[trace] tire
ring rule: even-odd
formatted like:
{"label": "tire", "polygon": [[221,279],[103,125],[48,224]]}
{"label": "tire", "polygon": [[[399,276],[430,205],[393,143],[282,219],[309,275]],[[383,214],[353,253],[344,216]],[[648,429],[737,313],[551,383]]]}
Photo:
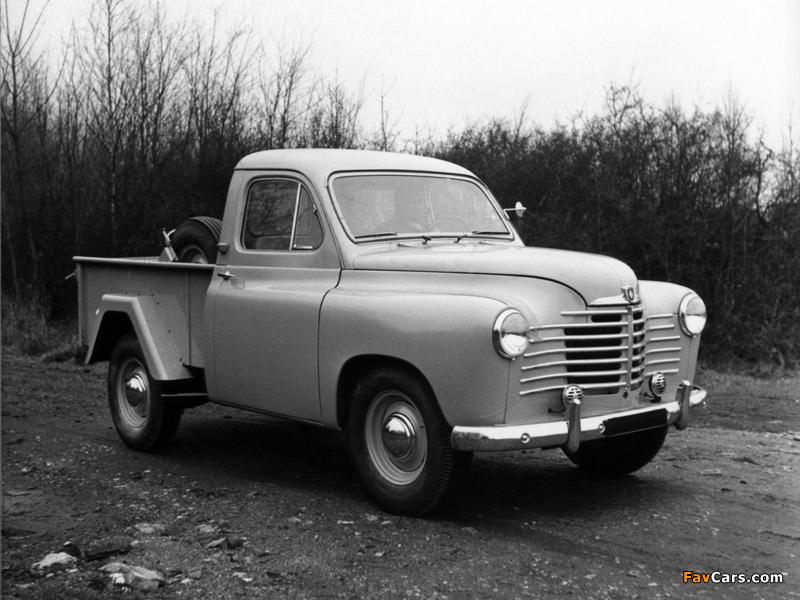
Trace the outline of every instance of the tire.
{"label": "tire", "polygon": [[664,426],[580,444],[578,451],[574,453],[565,452],[568,458],[580,468],[588,473],[604,476],[620,476],[632,473],[644,467],[657,455],[663,445],[669,428]]}
{"label": "tire", "polygon": [[446,495],[454,480],[455,454],[450,442],[451,427],[447,423],[427,385],[411,374],[395,368],[378,368],[362,379],[355,388],[348,418],[348,427],[352,454],[359,474],[367,490],[384,509],[395,514],[419,517],[430,513]]}
{"label": "tire", "polygon": [[171,242],[179,262],[185,262],[203,264],[216,264],[218,253],[218,246],[221,230],[221,220],[209,217],[193,217],[180,224],[171,235]]}
{"label": "tire", "polygon": [[109,363],[108,378],[108,397],[112,420],[121,439],[130,448],[141,451],[156,451],[162,449],[174,436],[177,431],[183,411],[182,407],[168,405],[164,400],[162,393],[162,384],[151,376],[139,342],[134,334],[129,334],[119,340],[112,352]]}

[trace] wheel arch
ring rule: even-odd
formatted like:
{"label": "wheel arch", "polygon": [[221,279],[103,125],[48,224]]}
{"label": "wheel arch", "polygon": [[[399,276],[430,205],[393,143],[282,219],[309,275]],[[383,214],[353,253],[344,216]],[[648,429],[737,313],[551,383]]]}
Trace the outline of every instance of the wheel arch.
{"label": "wheel arch", "polygon": [[97,329],[91,340],[86,358],[86,364],[109,359],[116,343],[125,335],[133,333],[139,341],[151,374],[154,379],[162,381],[191,379],[195,376],[186,366],[169,324],[157,298],[154,294],[141,292],[134,295],[122,294],[107,294],[102,297],[97,313],[99,318]]}
{"label": "wheel arch", "polygon": [[109,360],[114,347],[121,338],[130,333],[135,333],[134,327],[129,315],[121,311],[107,311],[102,318],[93,344],[87,354],[86,359],[86,364],[91,363],[105,361]]}
{"label": "wheel arch", "polygon": [[360,378],[371,371],[382,367],[399,369],[410,373],[426,386],[431,395],[438,404],[438,399],[428,379],[418,367],[408,361],[392,356],[377,354],[365,354],[352,357],[345,362],[341,369],[337,383],[337,390],[336,397],[337,407],[336,411],[337,425],[340,429],[346,429],[353,392]]}

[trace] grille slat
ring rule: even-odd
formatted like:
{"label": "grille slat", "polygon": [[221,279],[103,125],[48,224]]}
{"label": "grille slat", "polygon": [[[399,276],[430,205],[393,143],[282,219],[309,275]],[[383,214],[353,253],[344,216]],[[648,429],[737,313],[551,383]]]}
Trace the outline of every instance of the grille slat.
{"label": "grille slat", "polygon": [[[544,338],[540,341],[544,342],[563,341],[567,340],[572,342],[579,341],[585,341],[590,340],[595,341],[600,340],[623,339],[628,337],[627,333],[623,334],[614,334],[582,335],[567,335],[558,337]],[[577,328],[571,327],[565,330],[569,331]]]}
{"label": "grille slat", "polygon": [[[590,316],[599,314],[600,311],[594,310],[584,310],[580,311],[562,311],[561,314],[563,316]],[[609,315],[627,315],[627,309],[623,309],[609,310],[602,311],[602,314]]]}
{"label": "grille slat", "polygon": [[647,361],[646,366],[650,366],[658,364],[663,364],[676,363],[680,361],[680,359],[678,358],[669,358],[671,359],[666,359],[651,361]]}
{"label": "grille slat", "polygon": [[600,363],[619,363],[619,359],[596,359],[594,360],[572,360],[556,361],[534,365],[522,366],[521,371],[526,371],[539,368],[546,368],[571,364],[584,364],[588,365]]}
{"label": "grille slat", "polygon": [[[566,328],[575,327],[576,323],[563,323],[560,324],[536,326],[530,327],[530,331],[537,330],[560,329]],[[608,328],[608,322],[594,322],[592,323],[581,323],[580,327],[584,329],[599,328]],[[635,325],[645,323],[644,318],[633,322]]]}
{"label": "grille slat", "polygon": [[[603,376],[622,375],[626,374],[626,370],[619,370],[617,371],[591,371],[580,373],[571,373],[571,379],[577,377],[596,377]],[[551,374],[523,379],[522,378],[521,383],[531,383],[529,382],[544,380],[554,378]]]}
{"label": "grille slat", "polygon": [[671,313],[663,313],[665,314],[661,314],[651,315],[646,317],[646,320],[660,319],[671,318],[675,315]]}
{"label": "grille slat", "polygon": [[647,350],[644,354],[647,355],[659,353],[674,352],[680,352],[680,347],[671,347],[669,348],[659,348]]}
{"label": "grille slat", "polygon": [[[566,385],[555,385],[544,388],[538,388],[530,390],[527,390],[520,392],[520,396],[524,396],[536,393],[558,390],[563,390]],[[614,383],[606,384],[602,383],[590,384],[581,384],[581,386],[584,391],[589,390],[599,390],[618,387],[619,383]],[[644,378],[639,378],[639,384]]]}
{"label": "grille slat", "polygon": [[[621,346],[608,346],[606,347],[574,348],[567,349],[571,353],[591,352],[614,351],[619,351]],[[560,353],[564,353],[568,351],[564,347],[557,348],[531,353],[526,353],[523,358],[528,358],[547,354]]]}

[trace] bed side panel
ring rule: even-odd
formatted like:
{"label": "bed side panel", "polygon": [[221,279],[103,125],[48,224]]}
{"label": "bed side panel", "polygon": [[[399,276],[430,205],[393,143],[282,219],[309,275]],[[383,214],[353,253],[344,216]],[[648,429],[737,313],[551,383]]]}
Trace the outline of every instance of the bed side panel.
{"label": "bed side panel", "polygon": [[162,322],[152,327],[165,327],[173,340],[184,365],[204,368],[204,338],[203,317],[206,294],[213,271],[213,266],[161,262],[154,259],[87,259],[78,257],[78,261],[80,343],[89,347],[93,345],[105,310],[100,310],[104,295],[116,295],[152,297],[163,316]]}

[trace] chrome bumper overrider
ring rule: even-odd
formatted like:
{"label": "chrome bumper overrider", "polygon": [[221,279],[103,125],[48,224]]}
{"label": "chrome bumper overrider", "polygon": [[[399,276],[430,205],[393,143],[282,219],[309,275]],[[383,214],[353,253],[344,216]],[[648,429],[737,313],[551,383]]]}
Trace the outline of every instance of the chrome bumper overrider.
{"label": "chrome bumper overrider", "polygon": [[480,427],[455,426],[450,439],[454,449],[461,451],[505,451],[547,447],[565,446],[571,451],[577,450],[578,443],[665,425],[675,425],[679,430],[688,427],[691,407],[704,405],[706,397],[706,391],[685,381],[680,384],[674,401],[642,404],[635,408],[614,413],[582,418],[580,414],[580,401],[565,409],[564,420],[546,423],[522,425],[504,425]]}

